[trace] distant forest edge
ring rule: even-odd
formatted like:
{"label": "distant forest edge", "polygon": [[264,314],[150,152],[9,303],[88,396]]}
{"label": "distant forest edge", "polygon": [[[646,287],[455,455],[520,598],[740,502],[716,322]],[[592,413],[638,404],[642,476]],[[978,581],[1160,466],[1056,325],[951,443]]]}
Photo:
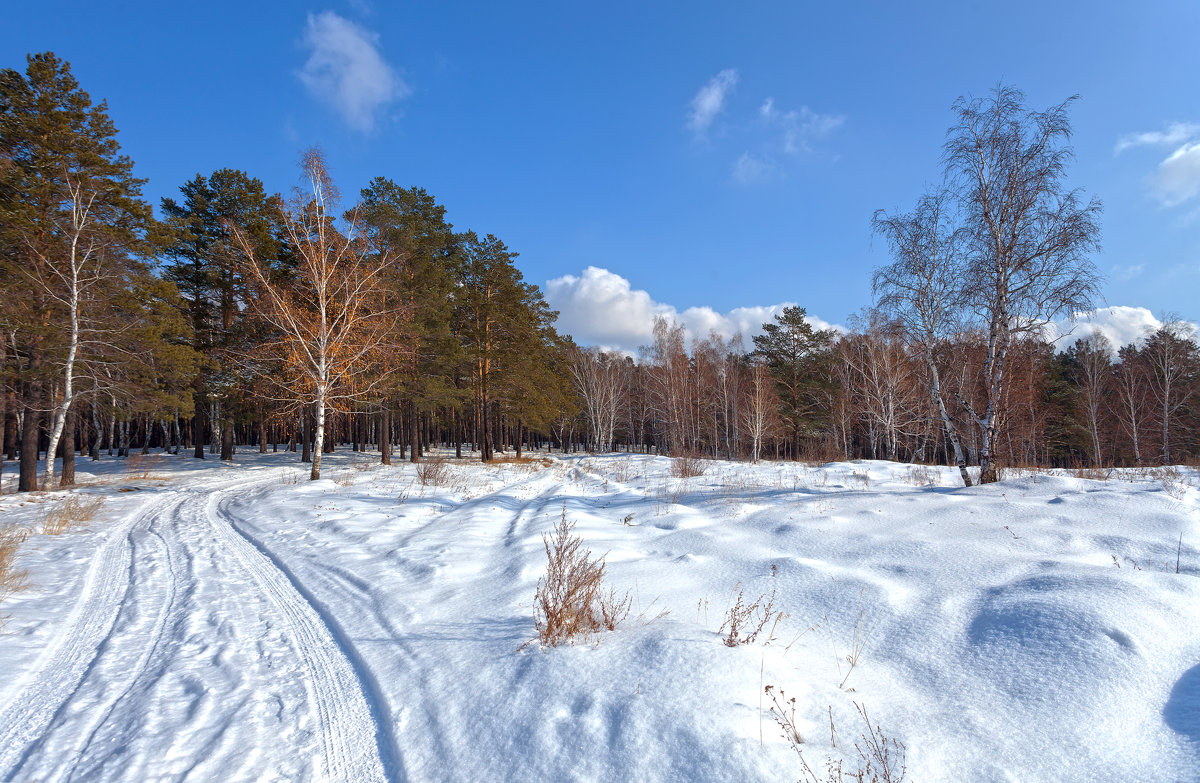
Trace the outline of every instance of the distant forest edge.
{"label": "distant forest edge", "polygon": [[417,462],[435,444],[490,461],[499,453],[534,448],[652,451],[675,456],[796,459],[875,458],[959,465],[964,483],[995,481],[1002,465],[1096,466],[1180,462],[1198,458],[1200,349],[1190,328],[1177,318],[1132,344],[1113,347],[1099,332],[1083,336],[1064,352],[1047,341],[1046,323],[1093,309],[1101,279],[1089,256],[1099,248],[1100,204],[1065,184],[1071,155],[1068,101],[1037,112],[1009,85],[956,101],[943,149],[943,182],[907,212],[875,214],[872,229],[889,244],[892,263],[874,272],[875,301],[841,333],[813,328],[802,307],[787,308],[746,345],[740,337],[687,340],[681,325],[661,320],[637,357],[578,346],[555,330],[556,314],[513,264],[517,255],[495,236],[456,231],[432,195],[377,176],[351,204],[343,201],[319,149],[301,154],[301,185],[288,196],[271,194],[249,173],[225,168],[190,179],[153,214],[103,102],[94,105],[63,60],[47,53],[29,56],[26,72],[0,71],[0,459],[19,460],[19,491],[73,484],[75,457],[162,451],[232,459],[235,448],[296,450],[319,479],[322,459],[337,443]]}

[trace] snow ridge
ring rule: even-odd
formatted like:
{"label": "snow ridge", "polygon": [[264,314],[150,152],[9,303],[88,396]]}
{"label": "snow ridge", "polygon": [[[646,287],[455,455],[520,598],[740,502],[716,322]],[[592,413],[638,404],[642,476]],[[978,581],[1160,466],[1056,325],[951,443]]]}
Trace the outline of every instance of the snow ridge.
{"label": "snow ridge", "polygon": [[130,584],[132,564],[132,534],[135,529],[146,526],[158,510],[170,502],[170,495],[164,501],[148,505],[140,514],[111,534],[94,561],[83,586],[82,597],[71,615],[66,632],[60,636],[57,644],[0,717],[0,777],[10,781],[36,748],[38,741],[59,711],[69,700],[95,662],[101,648],[111,636]]}

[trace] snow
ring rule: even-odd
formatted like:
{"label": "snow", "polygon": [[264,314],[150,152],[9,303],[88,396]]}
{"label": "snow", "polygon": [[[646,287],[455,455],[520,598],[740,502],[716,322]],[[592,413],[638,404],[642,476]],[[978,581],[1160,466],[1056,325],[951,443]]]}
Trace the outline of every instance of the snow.
{"label": "snow", "polygon": [[[1096,481],[1053,471],[1024,473],[987,487],[961,488],[952,470],[876,462],[802,464],[706,462],[703,476],[673,479],[667,458],[606,454],[487,466],[450,460],[442,484],[422,486],[413,465],[378,466],[370,454],[331,454],[319,483],[289,454],[238,454],[234,463],[166,456],[148,475],[126,472],[120,461],[80,462],[81,493],[105,498],[97,518],[60,536],[32,535],[21,552],[32,586],[0,606],[0,780],[792,780],[802,771],[772,717],[765,684],[793,696],[806,760],[820,771],[827,757],[853,760],[862,704],[885,734],[905,743],[908,781],[1200,781],[1200,496],[1195,468],[1113,472]],[[564,513],[595,554],[607,553],[607,581],[635,599],[625,625],[572,646],[543,649],[533,642],[532,598],[546,564],[542,538]],[[773,593],[786,616],[768,642],[727,648],[718,632],[739,588],[748,600]],[[0,496],[0,524],[29,526],[66,492]]]}

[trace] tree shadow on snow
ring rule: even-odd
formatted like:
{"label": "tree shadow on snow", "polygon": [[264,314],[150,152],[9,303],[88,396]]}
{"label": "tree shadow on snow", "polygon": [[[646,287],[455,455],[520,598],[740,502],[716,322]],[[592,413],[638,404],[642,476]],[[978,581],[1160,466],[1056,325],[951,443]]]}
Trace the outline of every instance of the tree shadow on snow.
{"label": "tree shadow on snow", "polygon": [[1200,663],[1185,672],[1175,684],[1163,712],[1165,722],[1174,731],[1186,737],[1193,742],[1200,743]]}

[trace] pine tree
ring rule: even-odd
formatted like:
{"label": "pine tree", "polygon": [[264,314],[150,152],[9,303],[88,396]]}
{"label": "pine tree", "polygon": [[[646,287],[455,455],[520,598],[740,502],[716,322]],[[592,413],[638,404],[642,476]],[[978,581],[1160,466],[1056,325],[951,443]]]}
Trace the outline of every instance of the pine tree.
{"label": "pine tree", "polygon": [[221,460],[232,459],[234,428],[238,414],[260,415],[259,406],[250,405],[251,383],[260,374],[243,372],[248,352],[261,336],[244,316],[248,309],[248,287],[239,270],[239,250],[235,245],[232,226],[253,246],[255,257],[279,272],[285,272],[290,264],[279,235],[277,196],[268,196],[261,181],[239,170],[219,169],[207,178],[199,174],[180,187],[181,200],[165,198],[160,202],[165,216],[163,238],[168,261],[164,266],[165,276],[179,287],[185,301],[193,335],[193,348],[206,356],[202,372],[197,373],[193,391],[195,415],[193,420],[194,456],[202,459],[212,422],[206,422],[206,412],[215,407],[220,412]]}
{"label": "pine tree", "polygon": [[828,398],[827,394],[831,383],[826,367],[834,334],[831,330],[817,330],[807,321],[805,307],[788,306],[770,322],[763,324],[763,334],[754,336],[755,353],[763,358],[775,382],[780,405],[779,413],[791,435],[793,458],[799,459],[801,438],[814,432],[822,420]]}
{"label": "pine tree", "polygon": [[[401,400],[407,418],[411,461],[419,461],[418,416],[445,407],[458,408],[466,398],[466,391],[457,387],[454,379],[460,375],[465,357],[460,342],[452,330],[452,311],[456,281],[462,261],[458,238],[445,218],[445,208],[422,188],[403,189],[390,180],[379,176],[361,191],[360,215],[364,231],[374,251],[393,259],[387,278],[392,306],[405,310],[402,334],[395,335],[395,342],[403,361],[390,388],[385,390],[380,403],[390,430],[390,413]],[[388,460],[387,447],[383,448],[383,458]]]}
{"label": "pine tree", "polygon": [[0,241],[6,301],[19,304],[3,308],[4,329],[14,337],[12,364],[25,413],[21,436],[20,491],[35,490],[40,423],[45,415],[50,440],[44,481],[48,486],[54,475],[54,451],[66,425],[70,408],[84,390],[80,373],[84,364],[119,338],[120,326],[104,322],[113,285],[130,262],[130,254],[143,249],[143,233],[152,216],[141,196],[143,181],[132,176],[133,161],[122,154],[105,102],[94,104],[72,75],[69,64],[49,52],[29,56],[25,75],[10,69],[0,72],[0,155],[6,163],[0,171]]}

